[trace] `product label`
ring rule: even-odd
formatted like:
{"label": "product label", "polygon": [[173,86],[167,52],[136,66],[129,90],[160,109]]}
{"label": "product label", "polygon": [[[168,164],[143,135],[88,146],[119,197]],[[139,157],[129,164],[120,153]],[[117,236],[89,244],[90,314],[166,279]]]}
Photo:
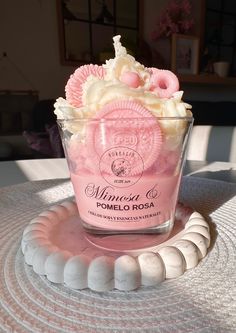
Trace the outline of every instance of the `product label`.
{"label": "product label", "polygon": [[[117,230],[126,230],[154,227],[167,221],[173,218],[178,192],[180,176],[167,174],[155,174],[155,169],[149,167],[159,160],[154,149],[151,155],[149,151],[150,145],[138,144],[139,140],[133,131],[123,133],[117,132],[110,138],[112,145],[116,143],[120,146],[113,146],[102,153],[99,158],[99,170],[95,173],[81,169],[81,172],[71,173],[71,178],[74,188],[78,207],[81,218],[87,223],[95,226]],[[146,132],[139,132],[142,144],[148,137]]]}
{"label": "product label", "polygon": [[92,225],[119,230],[153,227],[162,223],[168,220],[173,216],[178,193],[179,181],[179,176],[163,177],[157,180],[156,177],[148,175],[141,178],[133,186],[120,188],[115,186],[108,185],[102,177],[90,175],[87,180],[85,176],[80,176],[72,174],[71,176],[76,196],[77,203],[81,217],[84,221]]}
{"label": "product label", "polygon": [[[101,174],[105,181],[113,186],[121,188],[131,186],[137,182],[142,176],[144,168],[144,164],[142,158],[138,152],[130,148],[126,147],[118,146],[120,147],[115,147],[108,150],[101,156],[99,166]],[[130,141],[130,143],[135,142],[135,140],[132,136],[126,139]]]}

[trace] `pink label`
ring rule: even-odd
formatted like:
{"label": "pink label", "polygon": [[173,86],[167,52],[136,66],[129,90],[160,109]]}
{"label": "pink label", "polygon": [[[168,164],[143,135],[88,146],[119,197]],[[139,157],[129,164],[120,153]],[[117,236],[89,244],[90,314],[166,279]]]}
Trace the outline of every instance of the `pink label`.
{"label": "pink label", "polygon": [[[102,175],[100,176],[91,175],[87,176],[83,175],[79,175],[71,173],[71,177],[76,197],[78,207],[81,218],[87,223],[99,227],[117,230],[140,229],[154,227],[163,223],[173,218],[178,194],[180,175],[171,176],[163,175],[158,176],[146,175],[139,177],[136,175],[129,177],[111,177]],[[118,165],[113,167],[118,169]]]}

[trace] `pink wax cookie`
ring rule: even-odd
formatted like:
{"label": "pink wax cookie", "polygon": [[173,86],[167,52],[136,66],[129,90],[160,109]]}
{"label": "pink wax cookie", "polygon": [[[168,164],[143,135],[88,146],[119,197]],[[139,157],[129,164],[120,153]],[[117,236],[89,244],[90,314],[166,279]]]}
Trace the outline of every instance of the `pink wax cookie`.
{"label": "pink wax cookie", "polygon": [[93,151],[100,164],[100,170],[104,172],[117,174],[117,176],[136,175],[141,173],[150,167],[158,157],[162,144],[162,136],[161,129],[156,118],[151,113],[151,112],[136,102],[123,100],[124,101],[115,101],[106,105],[96,115],[96,120],[104,119],[103,123],[95,121],[88,124],[87,138],[88,150]]}
{"label": "pink wax cookie", "polygon": [[158,97],[163,98],[170,98],[173,94],[173,93],[178,91],[179,89],[179,83],[178,79],[173,72],[166,70],[160,70],[155,68],[151,68],[151,90],[157,93]]}
{"label": "pink wax cookie", "polygon": [[103,67],[101,66],[95,65],[89,64],[91,65],[85,65],[78,68],[70,77],[65,88],[66,94],[66,98],[71,104],[72,105],[76,107],[81,107],[82,105],[82,85],[90,75],[92,75],[98,77],[102,79],[105,75],[105,71]]}

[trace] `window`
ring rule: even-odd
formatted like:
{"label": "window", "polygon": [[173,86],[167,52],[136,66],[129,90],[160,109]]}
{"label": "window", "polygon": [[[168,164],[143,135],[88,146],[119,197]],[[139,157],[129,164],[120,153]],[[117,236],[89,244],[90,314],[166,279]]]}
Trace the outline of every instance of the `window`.
{"label": "window", "polygon": [[207,48],[209,56],[213,61],[228,61],[231,65],[231,69],[230,74],[234,76],[236,75],[236,0],[206,0],[206,19],[205,42],[205,47]]}
{"label": "window", "polygon": [[99,63],[103,62],[107,59],[114,56],[112,41],[112,37],[117,34],[122,34],[122,43],[129,49],[130,53],[135,53],[138,38],[139,28],[139,0],[58,0],[58,16],[61,50],[61,59],[64,64],[88,63],[93,62]]}

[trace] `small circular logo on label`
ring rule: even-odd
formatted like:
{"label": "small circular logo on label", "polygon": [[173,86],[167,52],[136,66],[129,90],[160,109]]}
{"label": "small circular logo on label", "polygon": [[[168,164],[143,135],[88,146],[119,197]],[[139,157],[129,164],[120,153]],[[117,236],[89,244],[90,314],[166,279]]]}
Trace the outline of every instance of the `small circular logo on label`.
{"label": "small circular logo on label", "polygon": [[131,186],[137,182],[141,178],[144,168],[144,164],[142,159],[139,153],[133,149],[126,147],[120,146],[111,148],[104,152],[100,159],[99,165],[101,174],[104,179],[111,185],[118,187],[127,187]]}
{"label": "small circular logo on label", "polygon": [[129,161],[123,158],[118,158],[112,162],[111,169],[114,175],[120,177],[126,177],[130,174],[131,168]]}

